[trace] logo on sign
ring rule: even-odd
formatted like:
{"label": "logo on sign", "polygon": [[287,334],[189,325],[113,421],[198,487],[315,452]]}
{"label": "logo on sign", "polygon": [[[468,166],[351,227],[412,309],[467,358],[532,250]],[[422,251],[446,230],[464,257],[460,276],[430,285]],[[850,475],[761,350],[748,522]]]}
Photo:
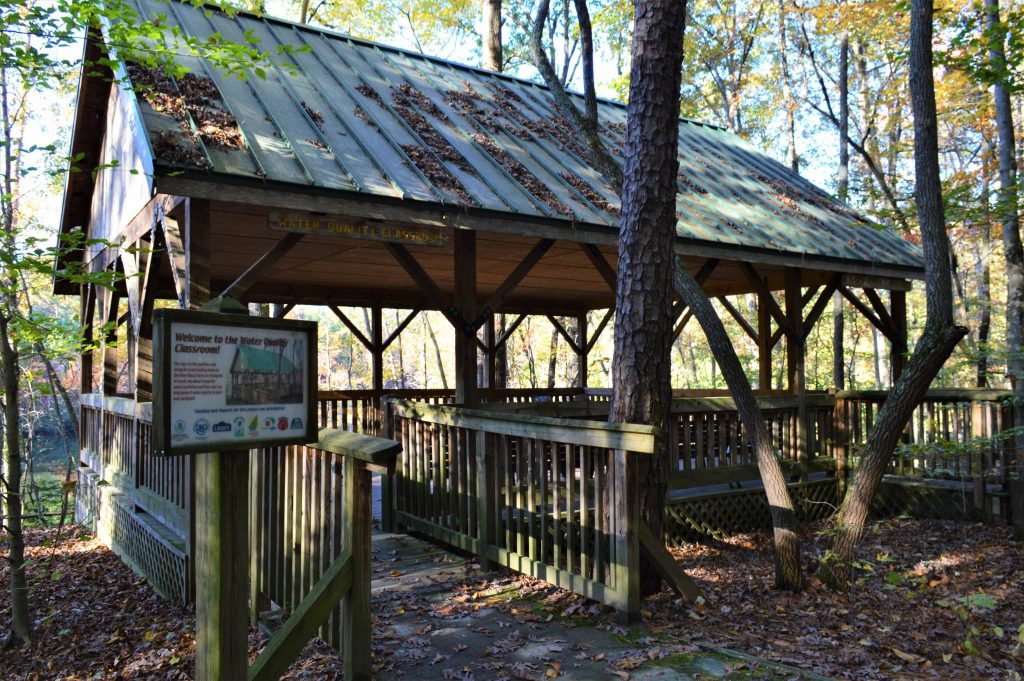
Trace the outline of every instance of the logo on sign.
{"label": "logo on sign", "polygon": [[209,432],[209,422],[205,419],[200,419],[195,422],[193,426],[193,430],[196,436],[201,437],[206,437]]}
{"label": "logo on sign", "polygon": [[288,428],[289,422],[287,417],[281,417],[278,419],[277,426],[278,430],[287,430]]}
{"label": "logo on sign", "polygon": [[291,420],[290,428],[293,430],[303,430],[303,422],[301,418],[296,417]]}
{"label": "logo on sign", "polygon": [[232,428],[231,424],[225,421],[221,421],[213,425],[212,430],[214,433],[227,432],[231,432]]}
{"label": "logo on sign", "polygon": [[174,423],[172,429],[172,434],[174,438],[178,439],[182,438],[186,436],[187,428],[185,421],[182,419],[177,419]]}
{"label": "logo on sign", "polygon": [[236,417],[234,420],[234,437],[243,437],[245,433],[245,419],[242,417]]}

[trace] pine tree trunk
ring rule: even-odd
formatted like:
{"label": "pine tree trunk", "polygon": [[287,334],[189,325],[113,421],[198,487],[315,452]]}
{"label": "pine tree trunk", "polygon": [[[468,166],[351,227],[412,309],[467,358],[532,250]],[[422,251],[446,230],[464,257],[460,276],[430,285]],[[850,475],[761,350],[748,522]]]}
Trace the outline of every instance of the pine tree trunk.
{"label": "pine tree trunk", "polygon": [[831,549],[822,563],[821,576],[824,582],[835,589],[849,589],[855,551],[863,536],[870,509],[891,456],[914,409],[924,397],[934,377],[966,333],[966,328],[954,324],[949,254],[939,174],[936,113],[932,65],[932,23],[933,9],[931,0],[912,0],[909,72],[914,115],[915,165],[915,195],[924,249],[927,315],[925,329],[904,371],[887,397],[870,432],[859,469],[834,521],[836,532]]}
{"label": "pine tree trunk", "polygon": [[[670,407],[670,362],[673,250],[676,233],[677,149],[682,50],[686,3],[673,0],[640,0],[636,3],[622,194],[616,297],[615,340],[609,421],[667,426]],[[667,444],[662,440],[658,453],[637,459],[641,514],[657,538],[662,535],[664,499],[667,488],[669,466]],[[660,587],[661,580],[655,568],[645,562],[641,567],[641,592],[651,594]]]}
{"label": "pine tree trunk", "polygon": [[[1006,318],[1007,332],[1007,372],[1014,397],[1014,425],[1024,425],[1024,356],[1022,352],[1024,341],[1024,249],[1022,245],[1019,220],[1017,169],[1015,154],[1015,131],[1009,92],[1001,80],[997,80],[993,87],[997,131],[1000,184],[998,206],[1001,221],[1007,284]],[[985,0],[990,46],[990,63],[994,73],[1001,74],[1006,70],[1005,45],[1005,27],[1001,25],[998,0]],[[1017,434],[1016,451],[1024,451],[1024,434]]]}
{"label": "pine tree trunk", "polygon": [[797,519],[781,467],[774,454],[774,447],[747,376],[736,354],[735,349],[719,316],[697,282],[677,258],[674,269],[674,286],[682,299],[689,307],[702,328],[732,396],[745,433],[749,435],[755,454],[771,512],[776,552],[775,576],[777,587],[797,591],[804,587]]}

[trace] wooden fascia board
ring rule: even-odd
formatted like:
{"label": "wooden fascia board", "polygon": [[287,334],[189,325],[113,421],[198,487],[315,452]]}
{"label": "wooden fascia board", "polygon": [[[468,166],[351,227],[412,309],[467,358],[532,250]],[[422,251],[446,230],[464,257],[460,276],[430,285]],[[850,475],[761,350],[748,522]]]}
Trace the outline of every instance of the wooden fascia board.
{"label": "wooden fascia board", "polygon": [[[598,245],[618,245],[618,228],[586,223],[575,223],[522,214],[370,196],[352,192],[312,190],[308,187],[217,175],[203,177],[187,172],[179,175],[157,177],[155,182],[159,192],[221,201],[226,196],[236,196],[236,200],[273,209],[301,210],[387,221],[489,232]],[[794,253],[783,253],[729,244],[719,244],[676,238],[675,254],[686,257],[709,258],[766,265],[785,266],[899,280],[924,278],[923,266],[919,268]]]}

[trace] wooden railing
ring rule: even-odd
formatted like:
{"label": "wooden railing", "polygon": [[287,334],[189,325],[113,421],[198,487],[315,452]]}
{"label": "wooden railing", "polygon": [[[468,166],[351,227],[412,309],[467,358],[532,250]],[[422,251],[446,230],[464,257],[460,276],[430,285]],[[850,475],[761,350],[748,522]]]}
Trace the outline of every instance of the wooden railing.
{"label": "wooden railing", "polygon": [[634,476],[635,457],[653,453],[659,430],[651,427],[508,414],[395,400],[391,402],[389,431],[404,447],[397,466],[396,522],[498,563],[611,605],[626,615],[635,615],[639,606],[638,575],[639,494]]}
{"label": "wooden railing", "polygon": [[[890,473],[912,476],[941,477],[953,479],[987,478],[1005,483],[1013,456],[1012,438],[1008,436],[1014,426],[1009,393],[989,390],[932,390],[915,410],[890,466]],[[868,434],[887,395],[881,391],[837,392],[835,399],[836,440],[855,463],[867,441]]]}
{"label": "wooden railing", "polygon": [[255,453],[250,476],[250,600],[255,618],[273,603],[286,620],[249,672],[252,681],[278,678],[318,628],[321,638],[344,655],[345,678],[371,678],[370,635],[371,488],[370,471],[392,469],[399,446],[392,441],[324,427],[315,445],[272,448]]}

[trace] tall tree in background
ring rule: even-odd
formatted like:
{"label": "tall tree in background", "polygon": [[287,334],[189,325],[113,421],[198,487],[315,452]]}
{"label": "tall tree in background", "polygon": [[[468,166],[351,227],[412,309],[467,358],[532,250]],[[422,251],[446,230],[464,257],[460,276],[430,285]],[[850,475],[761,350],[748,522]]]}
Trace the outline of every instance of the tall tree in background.
{"label": "tall tree in background", "polygon": [[[1017,169],[1015,154],[1015,132],[1008,84],[1009,76],[1005,51],[1005,26],[1000,20],[999,0],[985,0],[996,124],[998,135],[999,186],[997,209],[1001,224],[1007,282],[1006,314],[1007,334],[1007,372],[1014,397],[1014,423],[1024,424],[1024,355],[1021,350],[1024,339],[1024,250],[1021,239],[1018,208]],[[1024,449],[1024,435],[1017,435],[1017,451]]]}
{"label": "tall tree in background", "polygon": [[[623,180],[616,295],[615,342],[612,370],[613,391],[609,421],[643,423],[666,427],[671,404],[670,381],[670,355],[673,253],[676,234],[677,150],[683,31],[685,27],[685,4],[674,0],[639,0],[636,6]],[[667,447],[663,444],[658,454],[638,460],[641,512],[658,538],[662,534],[661,522],[669,469]],[[641,588],[648,593],[660,584],[660,577],[645,564]]]}
{"label": "tall tree in background", "polygon": [[849,588],[854,553],[863,536],[870,508],[894,449],[914,409],[924,397],[933,379],[967,331],[964,327],[956,325],[953,312],[952,280],[939,168],[937,125],[932,52],[933,18],[932,0],[912,0],[911,16],[909,68],[910,89],[914,115],[915,196],[924,252],[927,317],[924,330],[905,369],[885,401],[870,432],[857,474],[833,522],[836,530],[831,549],[822,564],[822,579],[833,588]]}
{"label": "tall tree in background", "polygon": [[482,68],[501,73],[504,64],[503,55],[501,9],[502,11],[502,0],[482,0]]}

